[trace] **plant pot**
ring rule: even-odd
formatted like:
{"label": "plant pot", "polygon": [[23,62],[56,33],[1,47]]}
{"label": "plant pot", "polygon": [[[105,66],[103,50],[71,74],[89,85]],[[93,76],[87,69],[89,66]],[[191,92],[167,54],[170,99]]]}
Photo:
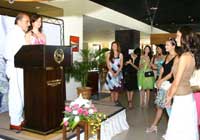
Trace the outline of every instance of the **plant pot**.
{"label": "plant pot", "polygon": [[90,87],[78,87],[77,90],[78,97],[81,93],[83,95],[81,96],[85,99],[90,99],[91,97],[92,92],[92,88]]}

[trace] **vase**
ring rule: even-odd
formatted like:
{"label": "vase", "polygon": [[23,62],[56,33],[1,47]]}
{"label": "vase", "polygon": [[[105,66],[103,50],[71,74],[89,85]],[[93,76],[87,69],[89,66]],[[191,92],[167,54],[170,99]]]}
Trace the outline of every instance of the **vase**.
{"label": "vase", "polygon": [[92,92],[92,88],[90,87],[78,87],[77,90],[78,97],[81,93],[83,95],[81,96],[85,99],[90,99],[91,97]]}

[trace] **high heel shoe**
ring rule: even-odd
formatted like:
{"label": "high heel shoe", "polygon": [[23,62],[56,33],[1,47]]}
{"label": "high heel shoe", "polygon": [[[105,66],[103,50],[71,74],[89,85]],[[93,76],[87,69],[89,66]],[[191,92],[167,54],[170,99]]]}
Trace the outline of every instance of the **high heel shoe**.
{"label": "high heel shoe", "polygon": [[153,133],[153,132],[157,133],[158,129],[157,130],[157,126],[151,126],[151,127],[146,129],[146,133]]}
{"label": "high heel shoe", "polygon": [[132,101],[128,101],[128,107],[130,110],[134,108],[133,107]]}
{"label": "high heel shoe", "polygon": [[163,134],[161,140],[165,140],[166,138],[166,134]]}

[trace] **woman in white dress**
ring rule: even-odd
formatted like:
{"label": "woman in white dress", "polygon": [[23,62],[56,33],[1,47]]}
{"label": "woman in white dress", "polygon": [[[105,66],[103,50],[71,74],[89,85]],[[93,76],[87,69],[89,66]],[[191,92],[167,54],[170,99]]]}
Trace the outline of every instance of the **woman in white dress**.
{"label": "woman in white dress", "polygon": [[182,48],[183,52],[180,57],[178,64],[173,69],[174,80],[171,87],[168,92],[166,102],[166,107],[169,107],[171,103],[172,97],[173,101],[172,108],[165,137],[165,140],[199,140],[197,122],[197,117],[196,106],[195,102],[190,85],[189,81],[195,68],[200,68],[200,53],[199,55],[200,49],[200,42],[195,33],[193,33],[191,29],[188,27],[182,27],[177,32],[177,44]]}

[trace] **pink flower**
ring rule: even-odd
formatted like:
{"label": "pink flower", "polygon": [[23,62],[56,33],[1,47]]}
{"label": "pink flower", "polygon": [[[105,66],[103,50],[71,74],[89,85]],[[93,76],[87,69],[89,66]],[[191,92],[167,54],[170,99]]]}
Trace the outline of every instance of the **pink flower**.
{"label": "pink flower", "polygon": [[75,104],[71,107],[74,109],[79,109],[79,105],[77,104]]}
{"label": "pink flower", "polygon": [[65,121],[64,124],[66,126],[68,126],[68,121]]}
{"label": "pink flower", "polygon": [[70,107],[66,106],[65,109],[65,111],[70,112],[72,112],[72,109]]}
{"label": "pink flower", "polygon": [[84,111],[81,107],[80,109],[79,107],[78,112],[79,115],[83,114],[83,110]]}
{"label": "pink flower", "polygon": [[63,122],[64,126],[68,126],[68,120],[70,119],[65,117],[63,120]]}
{"label": "pink flower", "polygon": [[84,110],[83,113],[84,116],[88,116],[89,112],[88,114],[88,110]]}

